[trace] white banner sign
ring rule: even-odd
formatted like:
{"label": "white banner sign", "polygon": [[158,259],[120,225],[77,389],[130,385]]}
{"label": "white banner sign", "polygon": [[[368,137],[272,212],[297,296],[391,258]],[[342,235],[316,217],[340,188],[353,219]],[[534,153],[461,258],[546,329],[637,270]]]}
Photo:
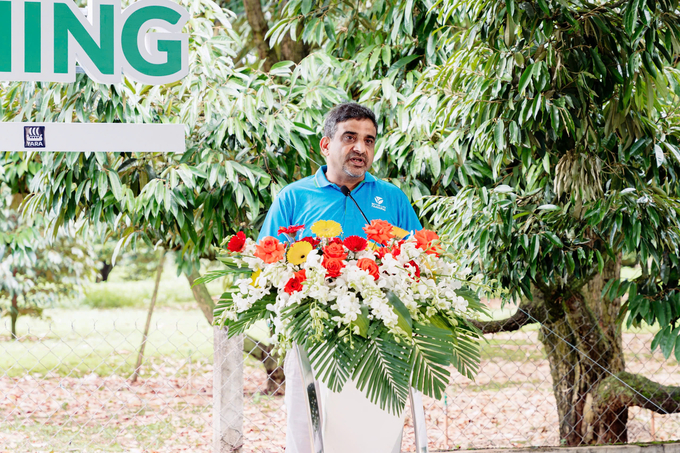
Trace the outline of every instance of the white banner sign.
{"label": "white banner sign", "polygon": [[164,152],[183,153],[185,149],[185,127],[181,124],[147,124],[113,123],[27,123],[12,122],[8,123],[0,123],[0,151],[94,152]]}

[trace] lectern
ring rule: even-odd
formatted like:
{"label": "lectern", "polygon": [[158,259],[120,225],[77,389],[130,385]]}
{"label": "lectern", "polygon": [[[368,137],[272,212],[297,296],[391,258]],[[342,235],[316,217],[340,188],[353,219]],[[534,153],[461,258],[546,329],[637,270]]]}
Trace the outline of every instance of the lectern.
{"label": "lectern", "polygon": [[[317,386],[307,352],[299,344],[293,345],[296,349],[301,375],[305,398],[308,410],[307,411],[310,429],[310,441],[313,453],[324,453],[323,425],[322,421],[323,414]],[[409,394],[415,437],[416,453],[428,453],[426,424],[421,393],[411,388]],[[401,441],[396,443],[392,453],[400,453],[401,449]]]}

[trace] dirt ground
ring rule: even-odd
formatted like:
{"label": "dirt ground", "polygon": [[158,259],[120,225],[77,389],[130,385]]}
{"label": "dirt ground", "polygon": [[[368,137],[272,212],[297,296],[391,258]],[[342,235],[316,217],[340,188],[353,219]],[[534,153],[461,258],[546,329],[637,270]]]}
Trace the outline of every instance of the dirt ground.
{"label": "dirt ground", "polygon": [[[92,374],[81,378],[52,376],[38,378],[30,375],[16,378],[0,377],[0,452],[84,452],[107,451],[144,452],[212,452],[212,366],[207,359],[196,364],[189,373],[176,374],[177,365],[169,362],[152,363],[153,377],[140,380],[135,386],[121,376],[102,377]],[[474,383],[458,375],[454,376],[443,401],[425,400],[430,451],[457,449],[559,445],[556,413],[548,364],[537,341],[537,331],[495,335],[485,351],[481,370]],[[244,452],[282,453],[285,440],[285,410],[283,397],[264,395],[266,375],[256,363],[245,367],[245,401]],[[680,371],[677,366],[669,366],[658,353],[649,353],[650,334],[623,334],[627,347],[627,366],[629,371],[641,373],[662,383],[680,385]],[[648,410],[630,409],[629,442],[663,441],[680,437],[680,415],[653,416]],[[403,446],[404,451],[414,450],[411,422],[407,416]]]}

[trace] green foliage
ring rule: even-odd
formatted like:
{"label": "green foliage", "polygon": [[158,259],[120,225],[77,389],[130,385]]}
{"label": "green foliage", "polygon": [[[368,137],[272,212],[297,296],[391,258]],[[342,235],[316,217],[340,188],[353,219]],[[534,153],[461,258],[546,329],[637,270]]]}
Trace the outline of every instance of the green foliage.
{"label": "green foliage", "polygon": [[680,74],[674,65],[680,52],[680,26],[676,2],[633,1],[604,3],[543,1],[529,2],[481,0],[456,3],[440,2],[441,12],[459,18],[447,44],[453,49],[448,60],[428,73],[423,92],[439,99],[430,112],[436,119],[434,131],[450,144],[447,154],[456,160],[455,198],[431,201],[434,218],[460,246],[474,249],[473,257],[515,297],[531,297],[532,286],[547,294],[564,294],[581,288],[622,254],[636,256],[644,271],[634,284],[615,281],[602,294],[608,300],[628,294],[629,323],[659,323],[662,329],[657,343],[668,357],[678,337],[680,309],[678,292],[678,265],[680,140],[677,106],[680,95]]}
{"label": "green foliage", "polygon": [[[123,272],[122,279],[128,281],[137,281],[150,279],[153,280],[159,264],[161,250],[154,250],[146,246],[138,248],[122,255],[117,265]],[[109,258],[112,254],[106,254],[105,257]]]}
{"label": "green foliage", "polygon": [[41,314],[40,308],[61,299],[73,297],[79,294],[82,283],[93,276],[94,264],[92,253],[85,241],[75,239],[62,232],[53,241],[49,241],[39,233],[46,220],[41,215],[29,222],[21,217],[14,207],[19,204],[21,195],[12,196],[9,189],[4,183],[0,175],[0,315],[10,314],[14,321],[19,314]]}
{"label": "green foliage", "polygon": [[178,122],[186,125],[187,137],[185,154],[0,154],[0,161],[35,167],[35,178],[13,178],[14,192],[33,194],[24,205],[27,216],[45,210],[54,213],[52,231],[72,221],[101,233],[107,229],[119,242],[114,253],[139,243],[180,251],[184,262],[180,270],[189,271],[200,257],[214,258],[214,248],[223,237],[240,230],[257,230],[274,195],[288,183],[310,174],[324,162],[318,147],[324,114],[336,104],[355,98],[377,111],[380,117],[375,172],[399,185],[414,200],[438,190],[438,178],[448,163],[440,161],[439,152],[431,145],[429,120],[419,114],[432,100],[417,96],[417,83],[427,63],[443,61],[433,41],[442,37],[437,16],[426,1],[394,5],[383,1],[357,8],[339,1],[321,5],[305,2],[291,2],[280,8],[271,6],[272,20],[270,29],[272,42],[281,41],[283,31],[296,31],[292,24],[296,19],[302,28],[301,38],[316,49],[298,64],[279,62],[267,73],[260,71],[250,43],[250,30],[242,16],[236,17],[209,1],[183,2],[193,16],[184,30],[190,33],[190,74],[180,82],[158,87],[145,86],[128,81],[115,85],[99,85],[80,74],[74,84],[40,83],[0,83],[0,112],[2,120],[159,123]]}

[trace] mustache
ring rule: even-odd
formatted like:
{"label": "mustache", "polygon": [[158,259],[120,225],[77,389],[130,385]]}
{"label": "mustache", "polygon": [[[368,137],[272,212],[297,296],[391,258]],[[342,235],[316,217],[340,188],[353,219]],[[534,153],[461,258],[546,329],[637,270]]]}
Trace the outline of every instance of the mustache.
{"label": "mustache", "polygon": [[365,162],[366,162],[366,158],[363,156],[356,154],[352,154],[347,157],[346,161],[348,161],[355,158],[360,159]]}

